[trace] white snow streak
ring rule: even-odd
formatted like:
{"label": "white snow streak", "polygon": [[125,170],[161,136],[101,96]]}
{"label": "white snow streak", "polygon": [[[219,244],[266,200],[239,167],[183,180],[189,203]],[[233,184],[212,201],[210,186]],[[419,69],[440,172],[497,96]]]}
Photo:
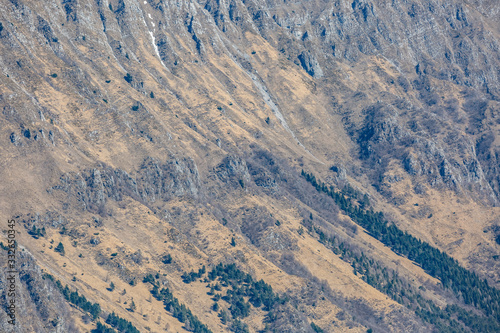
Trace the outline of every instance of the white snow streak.
{"label": "white snow streak", "polygon": [[148,30],[148,31],[150,35],[152,40],[152,44],[155,50],[155,52],[159,59],[162,65],[168,70],[168,69],[165,65],[160,56],[159,51],[155,42],[155,38],[153,32],[152,32]]}

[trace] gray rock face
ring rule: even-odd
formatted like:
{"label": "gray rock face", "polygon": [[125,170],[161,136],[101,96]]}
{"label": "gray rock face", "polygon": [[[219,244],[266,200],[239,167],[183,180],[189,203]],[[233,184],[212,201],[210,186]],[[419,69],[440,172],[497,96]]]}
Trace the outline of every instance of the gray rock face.
{"label": "gray rock face", "polygon": [[[368,56],[378,56],[388,60],[402,74],[395,82],[406,92],[413,90],[418,91],[418,98],[425,108],[444,109],[452,115],[453,107],[442,103],[438,94],[434,89],[431,80],[446,81],[468,89],[481,92],[463,107],[471,122],[468,127],[487,137],[489,130],[480,124],[485,122],[487,111],[500,97],[498,72],[494,69],[500,65],[498,55],[500,50],[499,25],[491,14],[500,12],[500,3],[489,1],[454,1],[443,3],[429,0],[416,2],[396,1],[388,3],[357,1],[330,3],[323,1],[314,1],[305,3],[266,1],[259,5],[255,2],[246,2],[243,6],[233,5],[243,12],[237,19],[229,14],[228,4],[208,2],[205,7],[213,16],[219,27],[224,24],[224,33],[233,37],[236,30],[227,26],[244,26],[250,29],[256,28],[261,35],[268,40],[278,40],[277,47],[290,58],[295,58],[307,73],[315,78],[330,77],[337,61],[353,65]],[[497,202],[500,192],[494,156],[498,154],[493,145],[487,153],[476,154],[474,147],[475,137],[459,137],[451,143],[435,136],[441,129],[440,123],[450,120],[426,112],[421,122],[427,134],[413,132],[406,126],[404,112],[386,112],[382,114],[372,115],[377,110],[368,108],[364,110],[366,127],[360,130],[371,139],[361,138],[359,142],[362,154],[370,154],[375,145],[404,147],[409,144],[416,152],[411,165],[398,153],[397,159],[403,162],[412,175],[426,174],[434,185],[444,183],[454,188],[466,188],[468,183],[477,183],[480,194],[492,203]],[[273,16],[258,8],[262,7],[272,9]],[[457,150],[461,156],[459,161],[455,161]],[[395,147],[387,149],[395,152]],[[492,170],[485,173],[481,169]],[[278,39],[276,31],[281,32]]]}
{"label": "gray rock face", "polygon": [[228,156],[223,159],[222,163],[217,166],[214,171],[217,176],[221,181],[226,182],[230,182],[238,186],[244,185],[244,184],[249,182],[251,177],[250,176],[246,161],[238,157],[232,156]]}
{"label": "gray rock face", "polygon": [[423,118],[415,117],[409,128],[402,124],[398,109],[390,105],[379,103],[367,108],[364,112],[366,116],[364,125],[359,131],[358,141],[361,149],[361,158],[365,160],[368,165],[376,165],[375,173],[383,174],[388,161],[393,158],[400,161],[403,168],[412,176],[423,176],[430,185],[438,187],[443,185],[458,191],[464,191],[472,185],[475,189],[476,195],[491,204],[496,204],[498,200],[492,182],[488,180],[482,169],[480,158],[476,152],[476,148],[473,142],[468,137],[456,132],[449,133],[449,139],[443,143],[436,139],[432,128],[439,119],[433,118],[426,126],[427,120]]}
{"label": "gray rock face", "polygon": [[145,201],[153,202],[157,200],[168,200],[174,197],[179,197],[186,196],[197,197],[199,193],[200,185],[198,170],[193,160],[187,158],[181,159],[173,159],[169,160],[165,163],[161,163],[154,159],[148,157],[143,163],[137,174],[136,178],[138,186],[138,191],[142,199]]}
{"label": "gray rock face", "polygon": [[[142,94],[147,94],[144,84],[148,73],[157,73],[156,69],[149,67],[135,52],[144,43],[153,56],[173,75],[189,62],[207,61],[208,50],[217,56],[226,56],[246,70],[266,93],[264,99],[277,110],[283,109],[271,99],[273,87],[253,69],[249,56],[243,53],[245,32],[258,34],[314,78],[321,78],[326,83],[338,80],[338,63],[354,65],[372,57],[384,59],[400,73],[399,78],[387,78],[388,83],[418,97],[410,103],[418,103],[426,108],[449,109],[457,115],[462,111],[442,102],[432,80],[456,84],[468,96],[474,94],[463,106],[467,119],[471,146],[477,139],[483,149],[471,166],[479,172],[474,176],[468,174],[468,166],[462,165],[460,174],[444,178],[461,183],[460,178],[471,180],[481,176],[481,171],[496,197],[500,196],[496,157],[499,153],[495,145],[489,147],[483,139],[495,131],[483,125],[489,121],[497,106],[492,102],[500,100],[498,69],[500,65],[500,27],[495,15],[500,12],[500,4],[496,1],[451,0],[444,3],[434,0],[381,2],[366,0],[331,2],[319,0],[306,2],[239,0],[223,2],[213,0],[179,3],[169,1],[139,2],[135,0],[122,0],[114,2],[64,0],[59,11],[54,11],[50,1],[38,8],[28,1],[5,1],[0,32],[0,43],[4,49],[35,51],[28,41],[35,40],[43,45],[45,50],[70,67],[75,63],[69,55],[82,56],[77,45],[88,47],[85,35],[93,35],[100,52],[106,52],[117,68],[131,74],[130,86]],[[362,154],[370,152],[377,139],[392,144],[409,138],[404,122],[410,120],[400,112],[377,122],[377,126],[365,131],[375,131],[371,140],[360,140]],[[113,109],[99,112],[115,112],[121,127],[151,142],[155,142],[159,135],[146,124],[154,118],[138,100],[132,106],[133,114],[122,114]],[[42,64],[30,59],[3,52],[5,73],[11,73],[18,82],[43,82],[34,69]],[[65,71],[64,76],[70,79],[72,87],[91,105],[98,106],[102,96],[89,82],[90,75],[80,69]],[[10,143],[20,146],[36,141],[54,144],[59,137],[54,128],[26,128],[9,135]],[[145,200],[155,200],[166,185],[162,183],[162,189],[145,186],[140,195]],[[448,156],[451,167],[441,166],[442,160],[433,162],[432,174],[446,174],[455,167]],[[427,119],[429,132],[439,131],[438,123],[444,119]],[[34,29],[22,33],[13,28],[16,24],[33,25]],[[4,109],[11,122],[18,125],[23,120]],[[100,192],[88,200],[101,204],[105,193]],[[285,121],[286,115],[279,113],[280,121],[293,134]],[[392,97],[380,96],[390,106]],[[55,90],[59,89],[55,82],[48,80]],[[371,109],[364,109],[369,120]],[[446,152],[446,142],[439,145]],[[235,90],[229,81],[228,91]],[[214,76],[220,78],[221,74],[214,70]],[[273,185],[263,179],[262,185]],[[412,148],[427,146],[421,143]],[[186,77],[196,78],[190,72]],[[340,106],[331,104],[332,110]],[[194,124],[191,118],[185,123]],[[24,119],[27,124],[34,119]]]}
{"label": "gray rock face", "polygon": [[43,213],[28,213],[17,216],[15,219],[23,223],[26,229],[30,230],[33,226],[38,229],[43,227],[48,228],[60,229],[68,224],[68,220],[63,216],[59,213],[54,211],[47,211]]}
{"label": "gray rock face", "polygon": [[323,72],[317,60],[314,56],[307,52],[302,52],[298,57],[299,60],[303,68],[305,69],[308,74],[316,78],[320,78],[323,76]]}
{"label": "gray rock face", "polygon": [[[328,67],[332,56],[336,59],[351,62],[359,61],[365,55],[381,55],[390,60],[401,69],[409,72],[412,68],[419,74],[424,74],[451,80],[459,84],[479,87],[485,85],[498,90],[498,76],[492,64],[498,62],[499,41],[497,35],[488,33],[488,29],[485,25],[482,13],[477,11],[476,7],[469,6],[463,1],[449,1],[444,4],[434,1],[421,1],[417,2],[395,1],[387,4],[373,1],[356,0],[352,2],[343,1],[334,3],[319,1],[292,4],[268,1],[267,5],[273,9],[273,16],[262,15],[262,23],[257,25],[262,34],[271,34],[270,29],[275,25],[280,26],[297,45],[321,53],[323,60],[318,63],[323,67]],[[493,12],[498,12],[499,4],[490,2],[486,7]],[[498,27],[497,21],[494,26]]]}
{"label": "gray rock face", "polygon": [[102,165],[97,168],[86,170],[80,173],[70,173],[62,176],[58,185],[53,187],[48,191],[62,191],[68,194],[68,198],[76,203],[80,209],[89,211],[102,213],[108,198],[120,202],[125,195],[145,203],[150,203],[160,200],[167,201],[175,197],[195,197],[199,196],[200,182],[197,167],[191,159],[177,159],[173,158],[164,163],[152,158],[147,158],[133,176],[122,170],[112,168]]}
{"label": "gray rock face", "polygon": [[406,157],[404,157],[403,161],[404,169],[411,175],[421,175],[422,171],[421,167],[416,159],[416,158],[413,153],[408,153]]}

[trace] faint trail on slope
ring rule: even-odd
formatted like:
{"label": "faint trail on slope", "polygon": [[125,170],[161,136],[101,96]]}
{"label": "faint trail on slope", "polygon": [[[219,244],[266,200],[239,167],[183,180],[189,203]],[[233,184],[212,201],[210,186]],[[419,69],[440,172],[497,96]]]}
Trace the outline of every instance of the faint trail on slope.
{"label": "faint trail on slope", "polygon": [[301,148],[302,148],[311,156],[317,161],[322,164],[324,164],[305,147],[298,139],[288,125],[283,115],[280,111],[278,107],[274,102],[268,92],[267,88],[261,83],[256,75],[252,73],[246,72],[247,74],[252,80],[254,84],[257,88],[261,94],[265,102],[271,109],[273,113],[280,122],[283,127],[288,131]]}
{"label": "faint trail on slope", "polygon": [[[268,92],[268,90],[263,81],[259,79],[256,75],[248,71],[242,67],[226,46],[226,50],[228,51],[228,55],[231,59],[244,73],[248,75],[260,93],[263,98],[265,102],[271,109],[273,113],[280,122],[287,132],[291,133],[290,134],[300,147],[308,154],[318,162],[324,165],[324,163],[311,153],[298,139],[288,125],[283,115],[280,111],[278,106],[274,102]],[[242,54],[242,52],[233,45],[232,45],[236,52]]]}

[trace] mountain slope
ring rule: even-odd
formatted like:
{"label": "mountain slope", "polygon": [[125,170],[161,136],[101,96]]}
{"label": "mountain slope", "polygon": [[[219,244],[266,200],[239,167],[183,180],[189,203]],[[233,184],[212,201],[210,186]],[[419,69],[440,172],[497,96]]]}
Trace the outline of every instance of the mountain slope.
{"label": "mountain slope", "polygon": [[[2,220],[15,219],[17,228],[20,308],[17,327],[2,321],[2,332],[90,331],[117,313],[140,331],[202,331],[193,316],[178,312],[174,300],[158,293],[164,287],[211,331],[274,331],[280,332],[347,331],[488,331],[500,325],[496,311],[500,248],[499,97],[499,5],[494,1],[356,1],[352,2],[204,1],[194,2],[115,0],[74,0],[54,1],[2,0],[0,8],[0,74]],[[437,273],[424,267],[418,260],[397,250],[359,217],[382,211],[384,221],[456,259],[454,263],[468,269],[467,282],[481,281],[471,289],[490,301],[491,310]],[[102,308],[97,318],[63,292],[66,285]],[[57,314],[45,298],[32,292],[33,284],[42,287],[66,309]],[[279,298],[264,306],[249,293],[269,293],[268,284]],[[225,266],[226,275],[212,269],[233,263],[252,280]],[[9,299],[4,287],[1,302]]]}

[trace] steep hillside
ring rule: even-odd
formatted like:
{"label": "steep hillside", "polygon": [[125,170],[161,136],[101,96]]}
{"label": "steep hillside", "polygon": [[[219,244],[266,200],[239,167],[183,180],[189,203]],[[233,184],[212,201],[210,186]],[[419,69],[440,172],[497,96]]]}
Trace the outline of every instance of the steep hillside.
{"label": "steep hillside", "polygon": [[[70,0],[56,1],[0,0],[0,157],[0,216],[3,223],[0,331],[11,332],[211,332],[492,332],[500,330],[500,22],[500,5],[495,0],[335,1],[262,1]],[[9,324],[9,303],[16,300],[16,325]],[[15,259],[15,297],[11,297],[11,261]],[[18,247],[8,247],[13,234]]]}

